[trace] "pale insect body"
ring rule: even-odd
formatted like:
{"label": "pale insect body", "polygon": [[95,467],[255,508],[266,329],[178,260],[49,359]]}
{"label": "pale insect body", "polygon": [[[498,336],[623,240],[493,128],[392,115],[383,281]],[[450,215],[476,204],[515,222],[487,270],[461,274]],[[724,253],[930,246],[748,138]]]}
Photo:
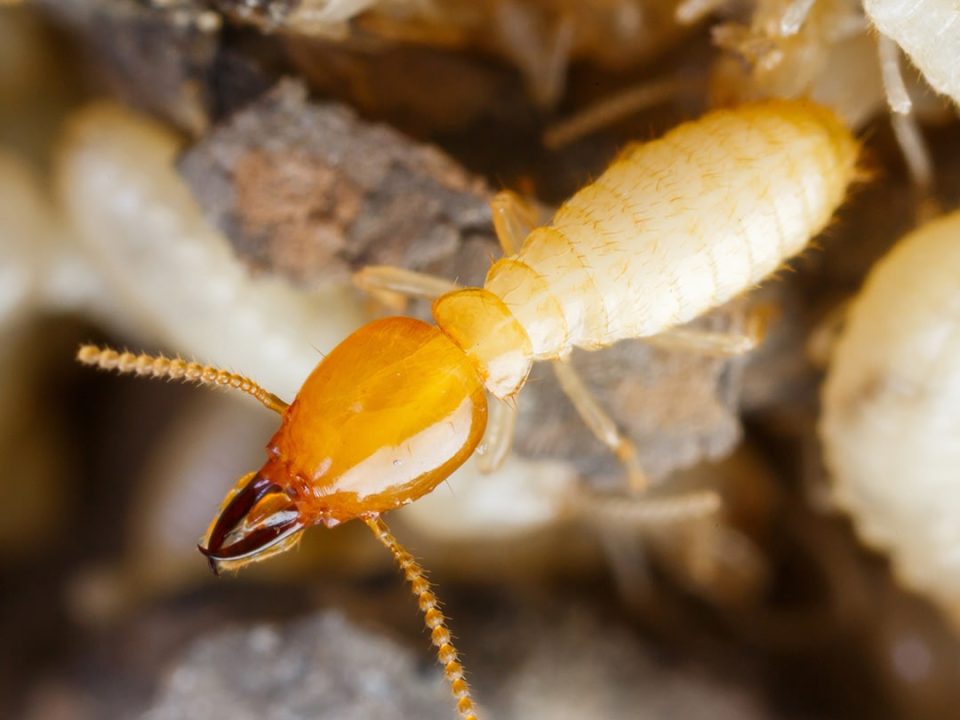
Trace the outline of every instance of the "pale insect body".
{"label": "pale insect body", "polygon": [[870,20],[879,32],[895,41],[906,53],[928,82],[938,92],[948,96],[960,104],[960,6],[953,0],[864,0],[864,9]]}
{"label": "pale insect body", "polygon": [[[679,126],[657,141],[629,146],[597,180],[582,189],[559,209],[550,225],[532,230],[516,254],[500,260],[490,269],[483,291],[464,290],[441,297],[434,306],[435,319],[449,333],[477,346],[479,360],[500,360],[499,367],[511,366],[512,378],[490,373],[487,388],[502,398],[519,389],[531,361],[566,357],[575,346],[593,350],[625,338],[653,336],[694,318],[752,287],[798,252],[825,227],[857,173],[858,144],[832,112],[808,102],[774,101],[714,112],[697,121]],[[509,315],[520,325],[512,334],[529,342],[529,347],[513,346],[512,363],[482,347],[484,335],[509,323]],[[476,306],[455,302],[472,292]],[[491,325],[472,319],[487,314]],[[458,305],[455,312],[444,307],[449,303]],[[491,309],[498,299],[504,307]],[[471,318],[464,328],[463,314]]]}
{"label": "pale insect body", "polygon": [[279,393],[292,395],[316,362],[316,347],[329,347],[361,321],[361,310],[351,302],[349,288],[331,288],[315,293],[304,292],[278,279],[254,278],[234,255],[226,238],[207,223],[173,166],[181,143],[166,127],[118,106],[96,103],[77,112],[68,123],[59,150],[55,176],[67,219],[75,229],[82,251],[102,280],[123,302],[112,301],[107,319],[129,334],[155,336],[182,351],[228,365],[265,381]]}
{"label": "pale insect body", "polygon": [[960,226],[960,212],[955,211],[910,233],[874,268],[850,310],[844,331],[835,348],[823,393],[823,414],[819,429],[837,503],[852,515],[860,535],[868,544],[891,553],[897,575],[907,585],[934,598],[960,625],[960,494],[957,487],[960,464]]}

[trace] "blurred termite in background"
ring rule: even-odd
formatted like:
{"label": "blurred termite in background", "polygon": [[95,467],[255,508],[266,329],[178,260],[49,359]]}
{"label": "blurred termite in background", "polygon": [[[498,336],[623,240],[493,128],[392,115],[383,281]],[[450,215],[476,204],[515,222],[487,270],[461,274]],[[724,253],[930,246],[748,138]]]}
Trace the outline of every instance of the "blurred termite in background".
{"label": "blurred termite in background", "polygon": [[[712,106],[731,106],[767,98],[807,98],[830,107],[853,129],[861,129],[876,115],[887,109],[892,127],[920,203],[917,211],[921,220],[937,212],[933,196],[934,166],[919,123],[941,122],[953,115],[937,93],[957,103],[960,93],[956,59],[960,51],[960,12],[953,3],[937,0],[909,4],[894,0],[752,0],[743,3],[730,0],[685,0],[676,7],[675,19],[679,25],[692,26],[716,15],[710,28],[713,43],[724,51],[712,60],[707,89],[693,77],[652,78],[610,95],[553,124],[544,135],[544,144],[554,149],[648,108],[678,97],[694,97],[706,91]],[[920,73],[902,73],[900,52],[905,51]]]}
{"label": "blurred termite in background", "polygon": [[[658,141],[628,146],[602,176],[565,202],[547,226],[538,227],[535,209],[509,192],[492,200],[495,228],[506,256],[492,265],[483,288],[450,289],[446,281],[397,268],[369,267],[359,278],[362,286],[381,291],[440,296],[432,304],[436,326],[406,317],[385,318],[358,329],[319,363],[290,405],[241,375],[198,363],[82,346],[79,361],[117,371],[238,388],[282,415],[281,427],[268,444],[268,460],[260,470],[242,477],[226,498],[200,547],[215,571],[236,568],[293,547],[307,527],[362,518],[398,562],[420,604],[462,718],[475,718],[475,706],[437,601],[416,561],[395,539],[380,516],[431,492],[472,454],[483,438],[489,412],[485,391],[496,397],[488,442],[491,470],[506,456],[511,439],[516,400],[534,361],[552,361],[560,384],[592,432],[616,454],[626,469],[629,492],[646,490],[648,480],[634,446],[590,394],[567,360],[574,347],[595,350],[623,339],[641,337],[706,353],[735,354],[751,349],[760,337],[759,320],[748,334],[734,336],[678,326],[742,293],[775,271],[825,227],[857,176],[858,143],[831,111],[808,102],[768,102],[714,113],[676,128]],[[648,500],[644,512],[704,514],[716,509],[716,499],[679,496]],[[615,500],[644,507],[627,492]]]}
{"label": "blurred termite in background", "polygon": [[322,0],[258,0],[252,3],[235,0],[215,0],[212,5],[234,20],[290,36],[296,48],[319,44],[372,55],[393,44],[478,50],[506,60],[520,71],[527,94],[541,107],[552,107],[563,97],[569,64],[584,59],[610,69],[622,69],[653,60],[687,34],[687,28],[675,22],[673,17],[678,0],[596,0],[587,4],[573,0]]}
{"label": "blurred termite in background", "polygon": [[823,394],[823,412],[819,429],[837,504],[852,515],[861,538],[870,545],[890,553],[896,573],[904,584],[933,598],[955,624],[960,622],[960,574],[957,563],[960,528],[956,479],[960,464],[960,296],[960,212],[955,211],[909,232],[872,270],[861,293],[853,300],[832,356]]}

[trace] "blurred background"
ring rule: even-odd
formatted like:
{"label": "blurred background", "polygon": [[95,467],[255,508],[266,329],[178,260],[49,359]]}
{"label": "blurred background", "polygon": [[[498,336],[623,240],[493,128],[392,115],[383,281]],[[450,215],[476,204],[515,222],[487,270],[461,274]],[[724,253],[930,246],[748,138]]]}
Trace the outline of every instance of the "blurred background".
{"label": "blurred background", "polygon": [[[639,447],[656,495],[717,490],[721,511],[682,519],[599,511],[591,499],[622,482],[621,468],[583,426],[547,369],[538,368],[522,394],[514,452],[498,472],[483,476],[472,461],[429,496],[387,518],[400,538],[431,572],[485,718],[855,718],[953,718],[960,697],[959,570],[922,544],[925,512],[943,511],[947,530],[960,524],[945,487],[903,485],[926,510],[895,518],[902,499],[876,485],[869,504],[838,501],[838,478],[823,465],[822,442],[864,442],[817,432],[821,387],[847,306],[874,262],[912,228],[957,207],[960,191],[959,88],[941,82],[943,66],[957,68],[960,39],[944,36],[938,45],[905,17],[881,22],[885,4],[841,0],[122,0],[8,0],[0,3],[0,581],[0,716],[38,720],[105,718],[449,718],[455,715],[414,601],[388,556],[362,525],[312,529],[299,549],[232,576],[214,578],[195,546],[237,477],[259,467],[277,419],[246,396],[96,372],[73,361],[83,341],[184,356],[243,372],[288,401],[323,354],[359,324],[387,311],[427,315],[428,304],[365,295],[351,285],[351,274],[368,264],[392,264],[477,284],[498,252],[487,204],[494,191],[508,187],[551,208],[596,176],[626,142],[649,139],[712,108],[765,97],[812,97],[834,108],[863,141],[867,174],[823,236],[772,281],[695,322],[712,329],[742,329],[752,307],[774,313],[764,345],[745,358],[703,357],[635,340],[573,358],[589,386]],[[912,554],[899,551],[905,537],[921,544]],[[855,528],[879,525],[865,544]]]}

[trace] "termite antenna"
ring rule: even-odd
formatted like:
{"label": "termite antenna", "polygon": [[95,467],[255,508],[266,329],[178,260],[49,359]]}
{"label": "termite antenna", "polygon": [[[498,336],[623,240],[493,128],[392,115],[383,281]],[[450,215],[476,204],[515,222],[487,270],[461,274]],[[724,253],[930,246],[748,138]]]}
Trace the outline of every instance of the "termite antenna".
{"label": "termite antenna", "polygon": [[93,345],[82,345],[78,350],[76,358],[80,363],[106,370],[114,370],[122,374],[131,374],[218,386],[230,387],[246,393],[255,398],[266,407],[278,413],[283,413],[287,407],[286,403],[248,378],[216,367],[193,362],[188,362],[178,358],[168,358],[162,355],[137,354],[129,352],[120,352],[111,348],[103,348]]}
{"label": "termite antenna", "polygon": [[451,693],[456,701],[458,713],[463,720],[477,720],[476,710],[467,681],[455,647],[436,596],[431,589],[422,568],[409,552],[404,549],[393,535],[384,521],[378,515],[364,518],[366,523],[377,538],[392,554],[418,600],[419,606],[424,615],[425,626],[431,631],[432,644],[437,648],[437,657],[444,670],[444,674],[450,685]]}

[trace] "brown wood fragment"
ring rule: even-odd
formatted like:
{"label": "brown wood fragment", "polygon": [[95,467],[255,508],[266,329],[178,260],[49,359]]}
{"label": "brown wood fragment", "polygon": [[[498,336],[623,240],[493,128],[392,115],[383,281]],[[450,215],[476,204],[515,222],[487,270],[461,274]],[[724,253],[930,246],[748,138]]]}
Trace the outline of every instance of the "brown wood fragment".
{"label": "brown wood fragment", "polygon": [[424,270],[455,254],[462,244],[477,236],[493,245],[487,185],[433,147],[414,143],[386,126],[366,123],[340,104],[308,102],[306,89],[295,81],[286,81],[220,126],[183,156],[180,169],[210,220],[227,234],[240,256],[256,269],[279,273],[304,286],[344,279],[349,272],[367,264],[392,264]]}

